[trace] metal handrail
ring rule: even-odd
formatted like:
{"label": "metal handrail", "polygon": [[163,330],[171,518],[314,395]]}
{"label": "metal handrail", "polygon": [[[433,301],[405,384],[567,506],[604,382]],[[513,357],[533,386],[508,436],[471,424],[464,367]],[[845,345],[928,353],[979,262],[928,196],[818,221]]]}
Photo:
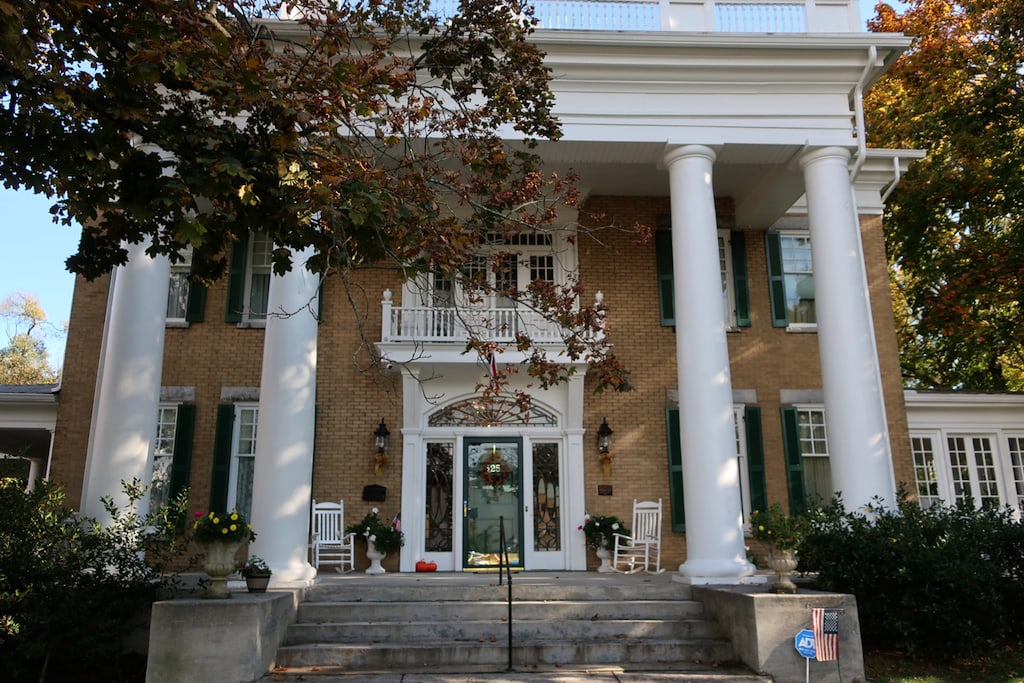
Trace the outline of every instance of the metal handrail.
{"label": "metal handrail", "polygon": [[512,614],[512,577],[511,566],[509,561],[504,520],[504,516],[499,516],[499,585],[501,585],[504,576],[507,580],[508,591],[507,596],[507,624],[508,628],[507,643],[508,661],[507,670],[512,672],[513,666],[512,639],[513,635]]}

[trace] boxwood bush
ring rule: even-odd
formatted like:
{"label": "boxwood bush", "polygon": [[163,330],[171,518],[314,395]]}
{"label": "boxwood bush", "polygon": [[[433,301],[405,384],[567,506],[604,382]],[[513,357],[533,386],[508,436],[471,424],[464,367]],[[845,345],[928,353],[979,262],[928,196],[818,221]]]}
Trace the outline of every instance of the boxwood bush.
{"label": "boxwood bush", "polygon": [[972,501],[923,509],[901,489],[894,509],[877,500],[860,512],[845,512],[840,499],[809,513],[811,530],[801,549],[801,572],[817,572],[815,588],[856,595],[863,643],[868,647],[896,648],[925,656],[952,656],[969,654],[999,642],[1022,642],[1024,625],[1024,528],[1009,509],[976,509]]}

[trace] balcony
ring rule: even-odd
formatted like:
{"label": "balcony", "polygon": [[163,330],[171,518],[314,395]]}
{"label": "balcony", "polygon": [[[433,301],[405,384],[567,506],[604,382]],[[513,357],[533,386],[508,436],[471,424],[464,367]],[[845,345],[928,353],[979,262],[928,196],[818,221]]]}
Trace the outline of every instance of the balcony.
{"label": "balcony", "polygon": [[[672,31],[710,33],[858,33],[863,31],[860,21],[858,3],[851,0],[777,0],[773,1],[729,0],[536,0],[533,4],[540,29],[586,31],[643,32]],[[440,16],[450,16],[458,10],[458,0],[431,0],[433,11]],[[297,11],[285,5],[279,14],[280,20],[299,19]],[[266,16],[255,4],[254,15]]]}
{"label": "balcony", "polygon": [[561,327],[526,307],[476,307],[462,308],[415,306],[406,307],[393,305],[390,291],[385,291],[382,303],[382,319],[381,342],[388,343],[432,344],[437,343],[459,343],[461,348],[472,337],[505,345],[514,344],[518,336],[523,335],[540,344],[560,344],[563,340]]}

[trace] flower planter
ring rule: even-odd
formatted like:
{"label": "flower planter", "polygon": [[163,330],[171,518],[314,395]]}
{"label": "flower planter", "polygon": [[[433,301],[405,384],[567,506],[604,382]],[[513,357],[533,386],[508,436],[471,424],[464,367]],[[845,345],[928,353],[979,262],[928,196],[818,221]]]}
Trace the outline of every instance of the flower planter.
{"label": "flower planter", "polygon": [[612,550],[607,548],[599,548],[595,551],[597,556],[601,561],[601,565],[598,567],[597,572],[602,573],[611,573],[615,571],[614,567],[611,564]]}
{"label": "flower planter", "polygon": [[780,594],[792,594],[797,592],[797,588],[790,578],[790,574],[797,568],[798,560],[792,550],[779,550],[771,546],[768,551],[767,563],[770,569],[776,573],[777,578],[776,583],[772,586],[771,591]]}
{"label": "flower planter", "polygon": [[383,574],[387,572],[381,565],[381,561],[386,557],[386,553],[378,551],[375,545],[372,541],[367,541],[367,558],[371,561],[371,565],[366,569],[365,573],[370,575]]}
{"label": "flower planter", "polygon": [[271,576],[270,574],[265,574],[263,575],[254,575],[245,577],[247,590],[252,593],[262,593],[266,592]]}
{"label": "flower planter", "polygon": [[210,578],[210,586],[206,589],[205,597],[218,599],[231,598],[227,585],[227,577],[236,570],[235,556],[244,541],[240,541],[215,542],[203,543],[205,555],[203,568]]}

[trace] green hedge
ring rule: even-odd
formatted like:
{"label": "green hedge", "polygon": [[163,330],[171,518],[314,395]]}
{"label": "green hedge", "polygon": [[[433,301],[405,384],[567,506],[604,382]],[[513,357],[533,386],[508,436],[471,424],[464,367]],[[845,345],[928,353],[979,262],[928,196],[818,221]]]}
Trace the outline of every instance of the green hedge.
{"label": "green hedge", "polygon": [[901,490],[896,509],[888,508],[877,501],[863,512],[845,513],[840,500],[810,513],[811,531],[801,548],[801,571],[818,573],[815,586],[823,590],[852,593],[857,599],[863,641],[866,646],[896,648],[923,655],[953,656],[973,653],[998,642],[1019,642],[1024,636],[1024,530],[1009,509],[976,509],[971,501],[951,507],[935,506],[924,511]]}

